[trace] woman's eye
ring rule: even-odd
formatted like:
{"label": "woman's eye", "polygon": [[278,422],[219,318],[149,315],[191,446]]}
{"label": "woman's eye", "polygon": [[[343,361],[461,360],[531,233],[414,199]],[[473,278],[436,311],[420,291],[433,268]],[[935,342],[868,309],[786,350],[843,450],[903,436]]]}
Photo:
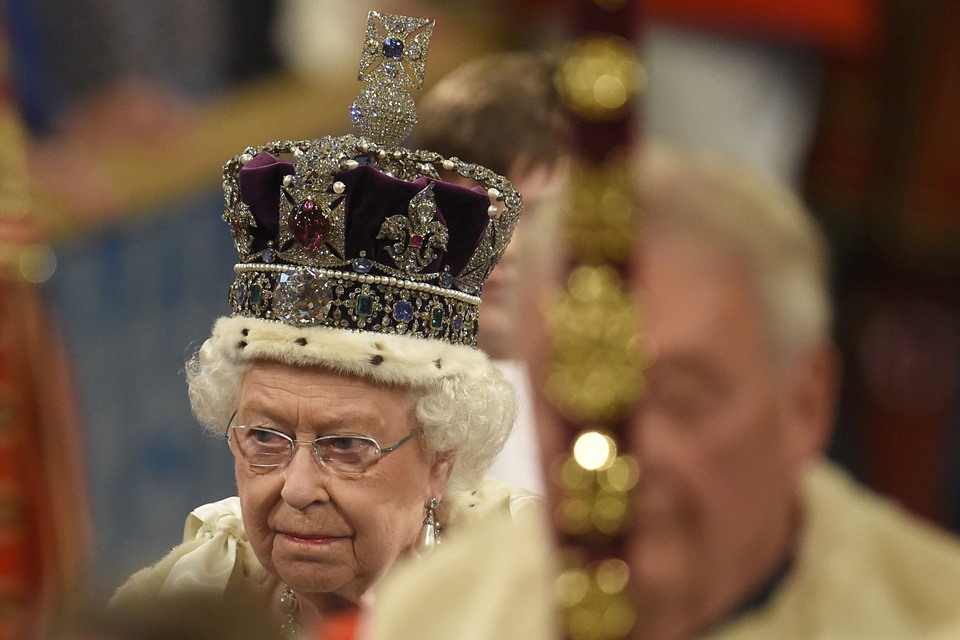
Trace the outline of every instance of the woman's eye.
{"label": "woman's eye", "polygon": [[347,456],[353,457],[369,455],[367,454],[377,447],[372,441],[362,437],[344,436],[335,436],[322,439],[320,447],[323,455],[343,459]]}
{"label": "woman's eye", "polygon": [[278,433],[264,429],[253,429],[252,432],[253,439],[257,442],[258,445],[269,446],[284,446],[287,444],[288,440]]}
{"label": "woman's eye", "polygon": [[330,443],[333,448],[342,451],[350,451],[358,448],[362,442],[358,438],[348,437],[338,437],[330,440]]}

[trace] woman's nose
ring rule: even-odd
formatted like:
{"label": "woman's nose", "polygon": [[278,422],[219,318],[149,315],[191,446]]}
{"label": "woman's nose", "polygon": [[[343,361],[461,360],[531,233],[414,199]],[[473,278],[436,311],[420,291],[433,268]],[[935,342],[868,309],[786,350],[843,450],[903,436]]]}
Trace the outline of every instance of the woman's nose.
{"label": "woman's nose", "polygon": [[330,472],[316,461],[311,442],[299,442],[295,447],[291,460],[283,470],[283,478],[284,482],[281,492],[282,499],[293,508],[301,510],[316,502],[329,502],[328,483],[331,476]]}

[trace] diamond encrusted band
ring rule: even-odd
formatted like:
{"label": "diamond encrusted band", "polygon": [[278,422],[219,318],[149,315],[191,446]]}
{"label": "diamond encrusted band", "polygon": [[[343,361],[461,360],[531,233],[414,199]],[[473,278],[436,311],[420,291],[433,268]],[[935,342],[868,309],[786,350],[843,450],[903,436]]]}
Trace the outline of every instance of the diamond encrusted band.
{"label": "diamond encrusted band", "polygon": [[341,278],[367,284],[388,285],[399,288],[425,292],[430,294],[452,298],[476,306],[481,305],[481,298],[458,291],[440,287],[426,283],[409,281],[390,276],[383,276],[307,267],[299,267],[292,265],[274,265],[257,263],[249,264],[235,264],[234,269],[235,273],[261,272],[286,272],[300,270],[309,270],[319,276],[331,278]]}
{"label": "diamond encrusted band", "polygon": [[230,303],[236,315],[275,320],[297,326],[322,326],[363,330],[444,340],[457,345],[475,346],[478,327],[477,316],[480,299],[461,292],[425,283],[407,281],[393,277],[289,265],[238,264],[234,267],[237,277],[230,290]]}

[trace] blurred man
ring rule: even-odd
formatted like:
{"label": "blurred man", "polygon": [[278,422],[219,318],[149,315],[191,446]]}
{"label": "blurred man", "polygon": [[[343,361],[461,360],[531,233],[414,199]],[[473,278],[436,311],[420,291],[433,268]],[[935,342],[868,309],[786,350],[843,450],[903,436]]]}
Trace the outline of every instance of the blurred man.
{"label": "blurred man", "polygon": [[645,218],[636,258],[639,297],[655,359],[646,376],[647,392],[633,426],[633,447],[643,470],[634,510],[636,527],[630,551],[638,614],[637,637],[653,640],[707,636],[721,638],[925,637],[934,632],[960,628],[960,544],[942,533],[934,532],[856,484],[822,457],[832,430],[838,363],[830,337],[827,248],[821,233],[799,201],[786,190],[723,158],[687,160],[661,152],[649,154],[641,173]]}
{"label": "blurred man", "polygon": [[558,220],[557,199],[565,176],[568,123],[554,86],[552,64],[534,54],[510,53],[482,57],[456,69],[425,94],[418,108],[419,120],[411,147],[433,149],[447,157],[468,158],[509,178],[523,197],[524,211],[507,251],[484,286],[484,302],[481,308],[478,342],[517,388],[520,412],[514,434],[488,473],[537,493],[545,491],[534,418],[530,402],[530,384],[525,361],[528,356],[527,345],[541,327],[533,325],[537,299],[553,276],[551,258],[557,253],[552,245]]}
{"label": "blurred man", "polygon": [[[634,527],[628,552],[636,617],[630,640],[876,638],[960,638],[960,544],[860,486],[822,456],[831,433],[839,364],[830,340],[827,250],[821,233],[795,196],[726,158],[692,160],[656,148],[646,151],[638,176],[645,215],[632,262],[653,362],[646,374],[647,392],[632,425],[632,448],[642,468],[633,509]],[[390,639],[398,628],[422,638],[555,638],[549,589],[544,588],[547,570],[542,531],[529,523],[490,523],[482,536],[457,541],[424,563],[396,572],[379,593],[372,638]],[[409,594],[433,594],[421,612]]]}
{"label": "blurred man", "polygon": [[81,432],[72,388],[73,382],[59,333],[50,318],[38,284],[50,277],[56,264],[51,250],[44,243],[47,218],[32,202],[26,166],[27,152],[20,115],[14,104],[14,93],[9,73],[8,40],[0,20],[0,640],[27,638],[43,626],[52,608],[77,597],[89,559],[90,534],[80,440]]}

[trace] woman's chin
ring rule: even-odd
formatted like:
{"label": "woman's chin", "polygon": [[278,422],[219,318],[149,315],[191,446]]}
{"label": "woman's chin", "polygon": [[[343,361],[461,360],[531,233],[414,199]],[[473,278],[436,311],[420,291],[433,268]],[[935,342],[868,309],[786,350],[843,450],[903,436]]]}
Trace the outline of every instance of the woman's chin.
{"label": "woman's chin", "polygon": [[278,578],[297,593],[304,596],[311,595],[347,593],[361,588],[352,586],[358,582],[355,572],[351,567],[337,563],[320,562],[299,558],[275,558],[274,564]]}

